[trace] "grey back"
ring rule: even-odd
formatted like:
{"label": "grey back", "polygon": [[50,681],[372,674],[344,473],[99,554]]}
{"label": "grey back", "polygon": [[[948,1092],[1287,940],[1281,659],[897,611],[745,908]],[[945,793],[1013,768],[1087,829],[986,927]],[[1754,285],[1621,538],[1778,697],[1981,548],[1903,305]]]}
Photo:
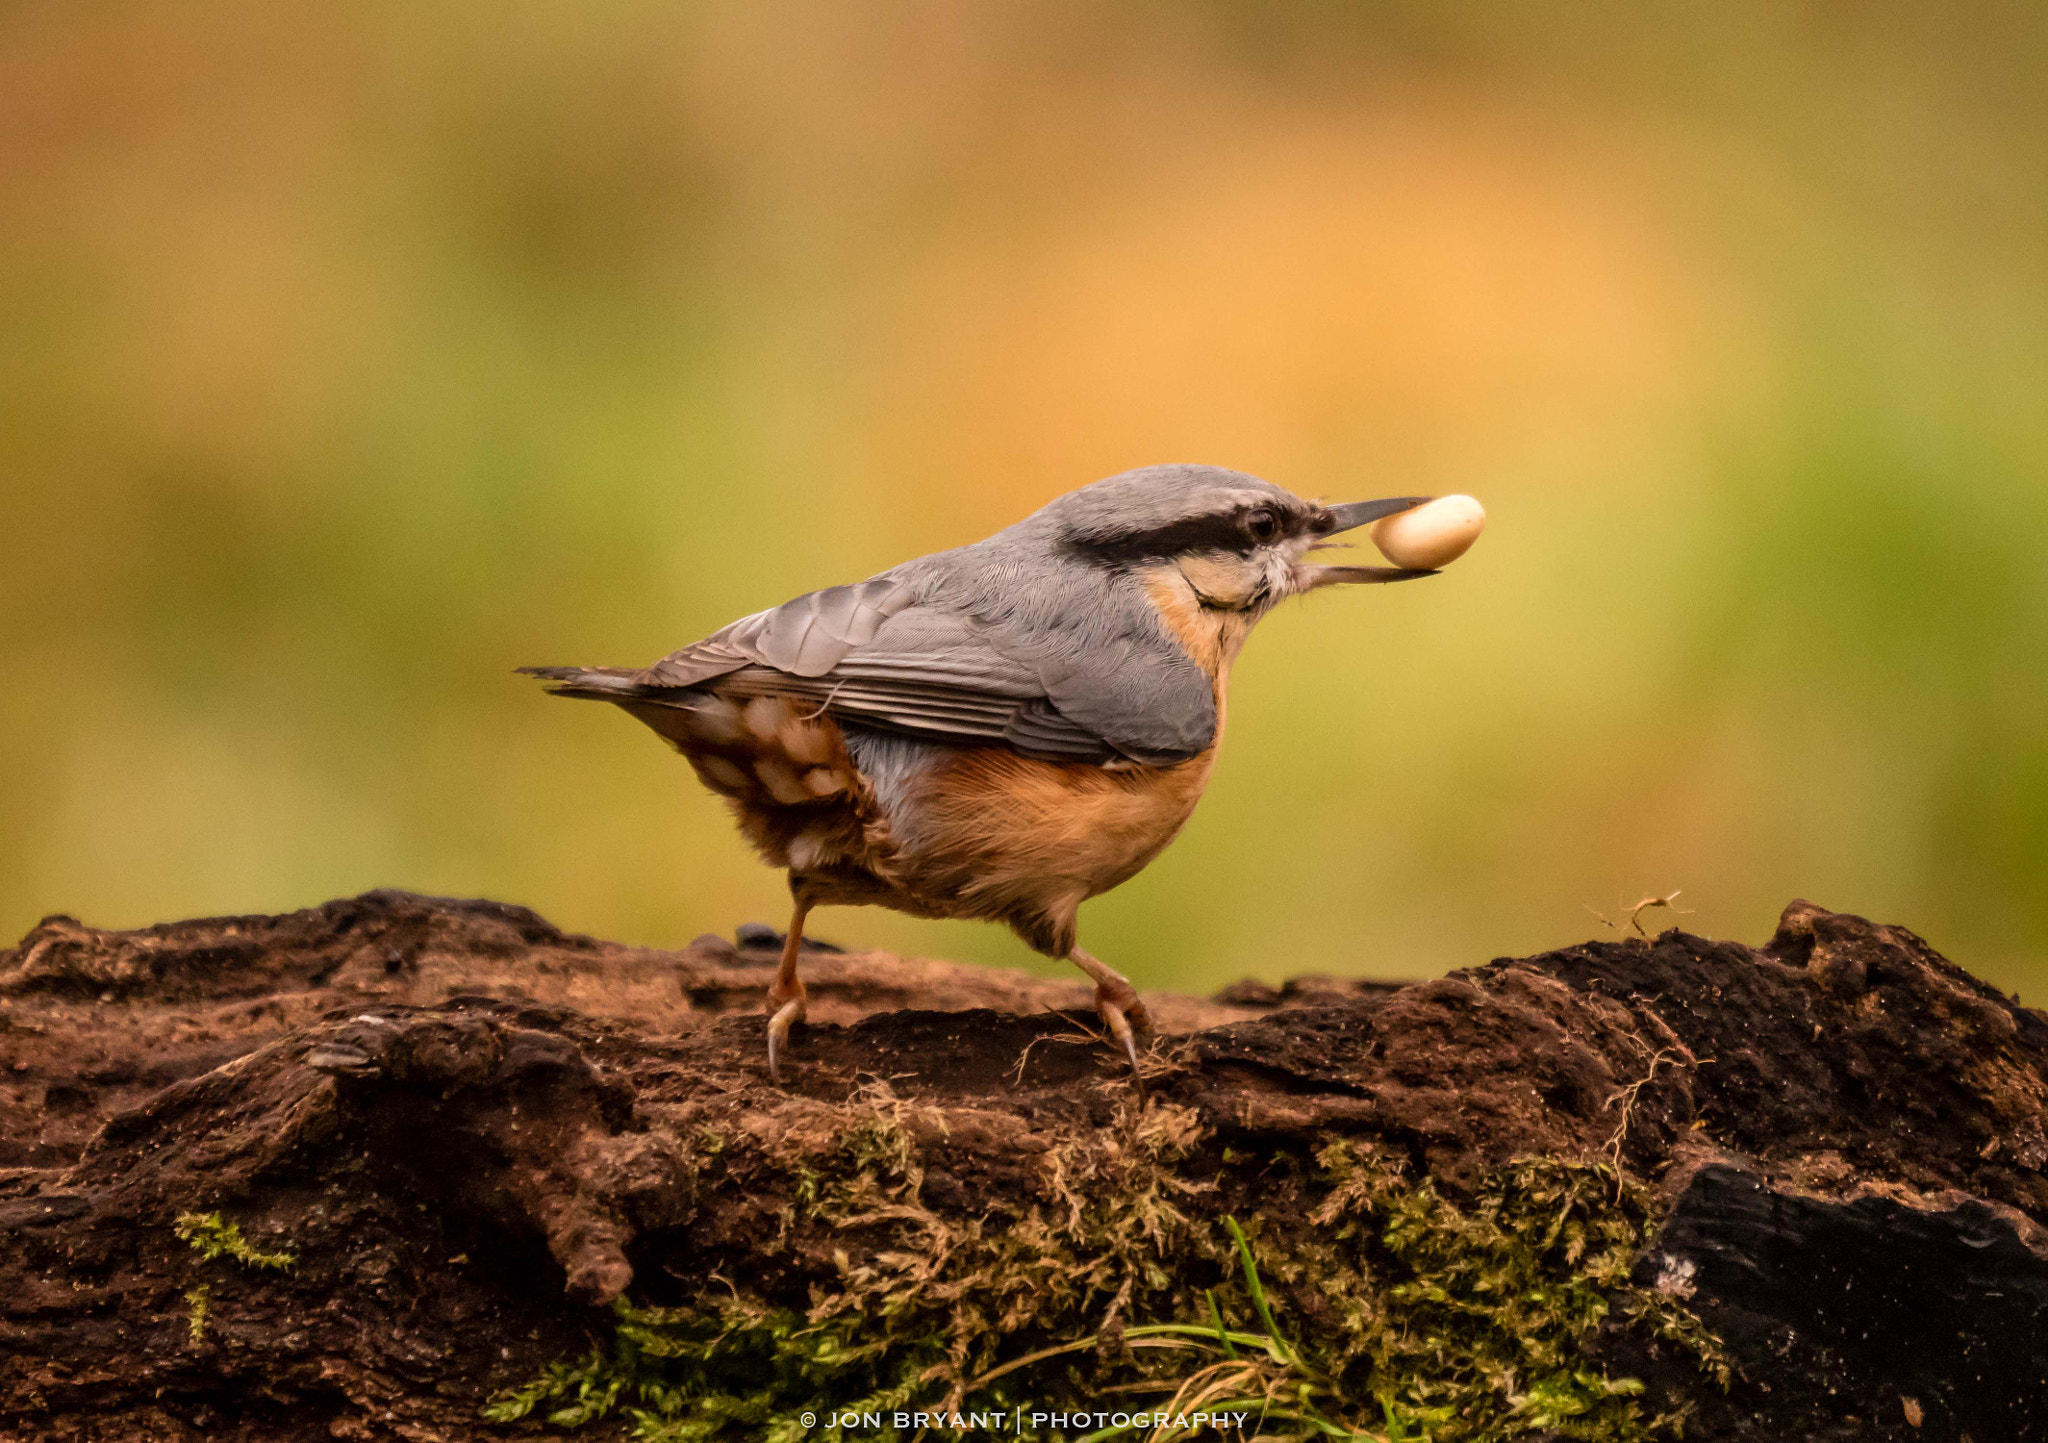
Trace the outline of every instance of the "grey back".
{"label": "grey back", "polygon": [[649,667],[635,678],[646,695],[694,688],[724,676],[751,689],[788,691],[813,698],[844,720],[946,741],[1008,745],[1031,756],[1102,763],[1122,758],[1159,766],[1196,756],[1215,741],[1217,716],[1211,680],[1160,620],[1134,571],[1102,559],[1103,544],[1167,527],[1189,514],[1265,498],[1297,508],[1308,504],[1278,487],[1242,473],[1198,466],[1161,466],[1122,474],[1069,493],[985,541],[909,561],[860,584],[827,588],[742,619]]}

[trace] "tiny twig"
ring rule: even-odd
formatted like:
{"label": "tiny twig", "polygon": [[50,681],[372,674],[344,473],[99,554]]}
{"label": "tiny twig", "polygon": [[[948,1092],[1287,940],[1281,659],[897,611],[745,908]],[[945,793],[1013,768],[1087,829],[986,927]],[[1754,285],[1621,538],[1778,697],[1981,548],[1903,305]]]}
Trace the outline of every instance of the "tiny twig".
{"label": "tiny twig", "polygon": [[1646,938],[1650,934],[1641,926],[1640,917],[1644,911],[1664,907],[1678,916],[1694,915],[1693,909],[1678,909],[1673,905],[1677,896],[1681,895],[1682,889],[1675,889],[1669,893],[1659,896],[1646,896],[1630,907],[1623,908],[1617,904],[1625,914],[1625,923],[1617,923],[1588,904],[1581,904],[1586,910],[1605,926],[1618,931],[1633,929],[1637,934]]}
{"label": "tiny twig", "polygon": [[1106,1033],[1093,1028],[1056,1008],[1046,1005],[1044,1010],[1074,1026],[1078,1031],[1070,1033],[1044,1035],[1032,1039],[1021,1052],[1017,1063],[1009,1072],[1014,1087],[1021,1087],[1030,1052],[1043,1042],[1065,1042],[1083,1044],[1111,1045],[1112,1041]]}

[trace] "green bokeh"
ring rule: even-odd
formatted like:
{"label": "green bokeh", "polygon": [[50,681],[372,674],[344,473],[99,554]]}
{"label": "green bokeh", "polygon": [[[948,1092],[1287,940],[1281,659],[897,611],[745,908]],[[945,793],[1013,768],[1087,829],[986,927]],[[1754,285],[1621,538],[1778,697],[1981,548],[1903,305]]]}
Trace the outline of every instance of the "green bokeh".
{"label": "green bokeh", "polygon": [[[2048,973],[2048,197],[2048,21],[2040,7],[1602,6],[565,6],[450,8],[38,3],[0,17],[0,725],[0,934],[59,909],[103,925],[298,906],[378,884],[521,901],[570,927],[659,945],[781,913],[784,894],[681,765],[623,716],[545,699],[509,671],[521,662],[642,662],[757,607],[979,535],[1093,476],[1156,460],[1213,460],[1329,497],[1465,489],[1489,503],[1489,536],[1441,581],[1314,600],[1268,622],[1240,663],[1217,781],[1185,837],[1150,871],[1082,913],[1086,944],[1148,985],[1204,990],[1245,974],[1422,972],[1580,939],[1637,897],[1679,888],[1691,928],[1757,940],[1792,895],[1906,924],[2032,1001]],[[995,928],[828,911],[815,929],[842,942],[1022,964],[1030,954]]]}

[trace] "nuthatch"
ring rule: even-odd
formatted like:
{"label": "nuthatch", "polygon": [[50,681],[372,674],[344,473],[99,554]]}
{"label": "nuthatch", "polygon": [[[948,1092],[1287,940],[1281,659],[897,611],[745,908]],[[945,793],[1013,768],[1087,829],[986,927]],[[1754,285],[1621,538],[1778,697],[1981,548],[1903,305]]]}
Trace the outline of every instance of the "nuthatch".
{"label": "nuthatch", "polygon": [[674,744],[706,786],[726,799],[748,839],[770,864],[787,869],[795,909],[769,1001],[768,1068],[775,1080],[790,1027],[806,1015],[797,957],[808,912],[821,904],[879,904],[922,917],[1000,920],[1040,953],[1070,960],[1096,982],[1096,1009],[1133,1064],[1151,1020],[1130,982],[1076,945],[1077,907],[1146,867],[1185,824],[1207,783],[1223,727],[1228,672],[1251,627],[1279,601],[1334,583],[1401,581],[1434,571],[1314,564],[1306,557],[1329,537],[1423,503],[1419,496],[1322,506],[1248,474],[1189,464],[1138,469],[1077,489],[984,541],[907,562],[862,583],[827,588],[744,618],[644,669],[529,667],[555,694],[615,702]]}

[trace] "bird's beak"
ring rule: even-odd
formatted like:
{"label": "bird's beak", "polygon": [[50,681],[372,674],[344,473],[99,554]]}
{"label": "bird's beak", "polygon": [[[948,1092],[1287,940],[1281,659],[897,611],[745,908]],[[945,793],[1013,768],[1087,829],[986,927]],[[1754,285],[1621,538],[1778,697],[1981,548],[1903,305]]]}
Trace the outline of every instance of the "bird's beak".
{"label": "bird's beak", "polygon": [[[1297,587],[1302,592],[1333,584],[1384,583],[1409,580],[1438,574],[1435,570],[1391,567],[1318,565],[1304,563],[1297,566]],[[1326,507],[1324,513],[1331,523],[1324,534],[1332,536],[1414,508],[1434,498],[1427,497],[1397,497],[1371,500]]]}
{"label": "bird's beak", "polygon": [[1324,513],[1331,523],[1324,534],[1334,534],[1350,530],[1413,508],[1433,499],[1425,496],[1377,499],[1326,507]]}
{"label": "bird's beak", "polygon": [[1297,568],[1297,586],[1299,591],[1307,591],[1334,584],[1399,582],[1441,574],[1438,570],[1390,567],[1318,565],[1302,565]]}

